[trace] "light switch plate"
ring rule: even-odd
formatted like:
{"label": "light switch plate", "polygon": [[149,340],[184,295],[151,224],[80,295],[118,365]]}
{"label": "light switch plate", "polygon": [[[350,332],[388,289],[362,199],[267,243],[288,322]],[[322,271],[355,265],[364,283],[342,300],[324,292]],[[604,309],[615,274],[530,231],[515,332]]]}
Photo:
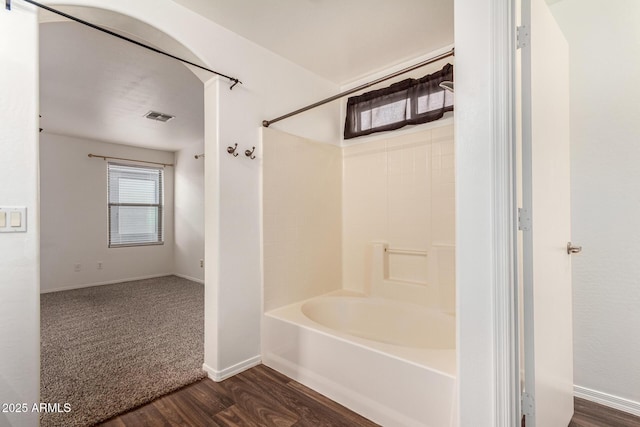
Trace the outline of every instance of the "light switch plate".
{"label": "light switch plate", "polygon": [[4,223],[0,222],[0,233],[6,233],[27,232],[27,211],[26,207],[10,207],[0,206],[0,216],[4,215]]}

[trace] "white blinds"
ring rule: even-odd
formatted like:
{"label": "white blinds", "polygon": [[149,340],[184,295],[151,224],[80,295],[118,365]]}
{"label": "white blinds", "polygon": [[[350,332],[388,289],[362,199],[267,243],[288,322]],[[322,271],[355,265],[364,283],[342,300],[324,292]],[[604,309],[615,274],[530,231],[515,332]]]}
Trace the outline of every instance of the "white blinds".
{"label": "white blinds", "polygon": [[144,245],[163,243],[163,168],[133,166],[114,163],[108,163],[109,235],[109,247]]}

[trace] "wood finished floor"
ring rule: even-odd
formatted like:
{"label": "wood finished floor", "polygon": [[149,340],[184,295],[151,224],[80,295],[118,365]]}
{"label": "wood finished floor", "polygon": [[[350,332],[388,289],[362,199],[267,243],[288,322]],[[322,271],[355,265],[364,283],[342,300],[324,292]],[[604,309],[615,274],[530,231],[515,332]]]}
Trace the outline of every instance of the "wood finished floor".
{"label": "wood finished floor", "polygon": [[256,427],[260,426],[297,427],[372,427],[377,425],[318,393],[263,365],[259,365],[220,383],[205,379],[190,385],[141,407],[114,418],[100,425],[102,427],[185,426],[239,426]]}
{"label": "wood finished floor", "polygon": [[[262,364],[219,383],[206,378],[136,409],[107,421],[100,427],[233,426],[260,427],[264,426],[327,427],[370,427],[378,425]],[[640,418],[632,415],[581,399],[575,398],[575,413],[569,427],[640,427]]]}
{"label": "wood finished floor", "polygon": [[579,398],[574,398],[574,415],[569,427],[640,427],[640,418],[624,412],[620,411]]}

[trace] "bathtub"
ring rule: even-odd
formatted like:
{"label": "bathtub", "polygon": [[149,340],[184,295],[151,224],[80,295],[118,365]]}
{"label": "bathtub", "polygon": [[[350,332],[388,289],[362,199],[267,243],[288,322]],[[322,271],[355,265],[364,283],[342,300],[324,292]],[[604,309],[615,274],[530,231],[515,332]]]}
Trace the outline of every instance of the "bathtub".
{"label": "bathtub", "polygon": [[412,304],[342,290],[269,311],[263,315],[263,363],[308,386],[383,426],[406,426],[439,427],[455,425],[454,405],[455,397],[455,318],[453,314]]}
{"label": "bathtub", "polygon": [[367,298],[363,296],[339,296],[335,295],[316,298],[301,304],[301,311],[308,318],[316,323],[332,330],[379,343],[418,349],[455,349],[455,319],[453,315],[415,305],[399,303],[395,301],[378,298]]}

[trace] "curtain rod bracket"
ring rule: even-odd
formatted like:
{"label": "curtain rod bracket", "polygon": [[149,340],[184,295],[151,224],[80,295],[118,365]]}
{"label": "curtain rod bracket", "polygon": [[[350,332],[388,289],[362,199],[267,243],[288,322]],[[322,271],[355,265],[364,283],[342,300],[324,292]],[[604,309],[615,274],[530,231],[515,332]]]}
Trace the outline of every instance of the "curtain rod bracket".
{"label": "curtain rod bracket", "polygon": [[242,84],[242,83],[239,79],[235,78],[232,78],[230,79],[233,83],[230,87],[229,89],[232,90],[238,83]]}
{"label": "curtain rod bracket", "polygon": [[266,128],[269,127],[270,123],[269,121],[265,120],[262,121],[262,126]]}

